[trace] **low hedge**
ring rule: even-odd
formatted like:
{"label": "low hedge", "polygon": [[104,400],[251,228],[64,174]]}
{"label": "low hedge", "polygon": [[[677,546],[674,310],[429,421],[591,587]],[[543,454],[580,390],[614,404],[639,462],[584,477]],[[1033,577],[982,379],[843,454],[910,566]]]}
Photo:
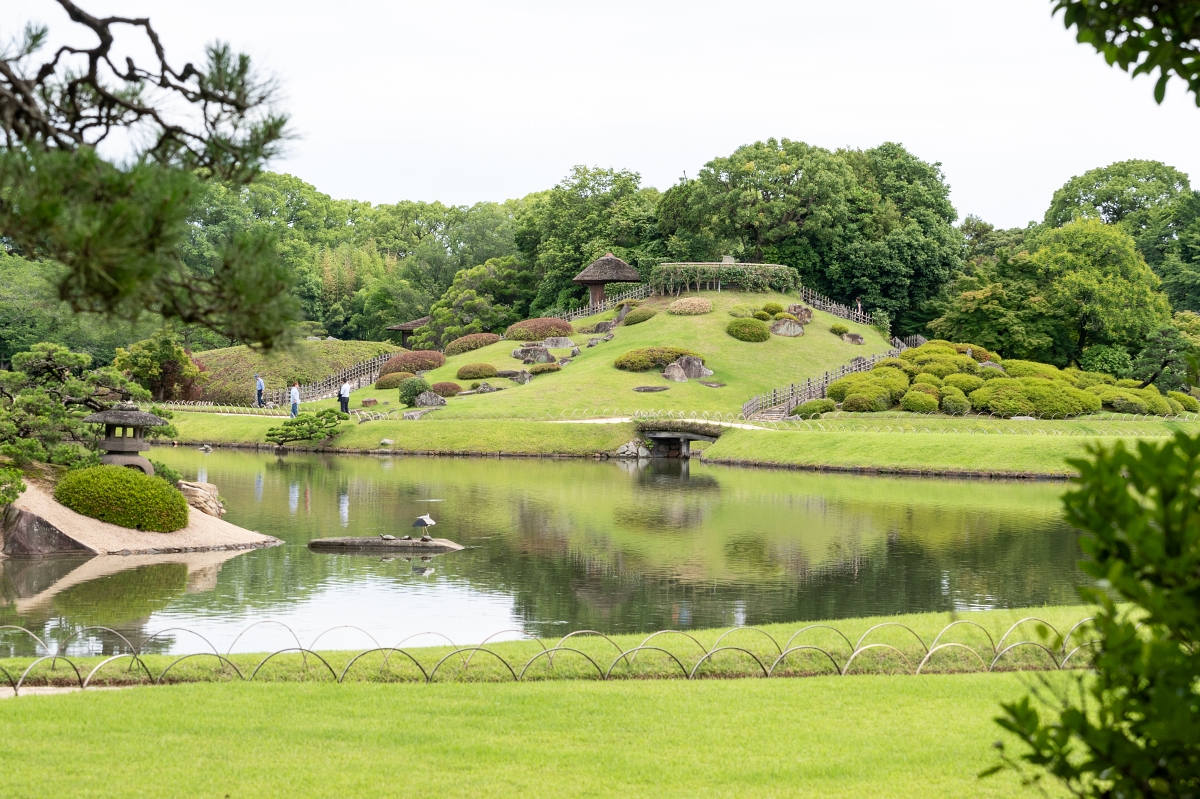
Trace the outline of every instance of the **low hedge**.
{"label": "low hedge", "polygon": [[[854,393],[864,393],[863,386],[878,386],[887,394],[888,404],[879,410],[885,410],[894,402],[899,400],[909,389],[908,376],[903,372],[894,368],[883,367],[864,372],[852,374],[831,383],[827,389],[827,396],[838,402],[843,402],[845,398]],[[864,391],[872,395],[877,394],[876,389],[872,388]]]}
{"label": "low hedge", "polygon": [[972,406],[962,390],[954,386],[944,386],[941,390],[941,396],[940,400],[942,412],[952,415],[964,415],[972,410]]}
{"label": "low hedge", "polygon": [[444,354],[448,357],[457,355],[484,347],[497,342],[501,340],[499,335],[492,333],[477,333],[457,338],[446,345]]}
{"label": "low hedge", "polygon": [[923,393],[936,399],[940,399],[941,395],[941,389],[937,386],[926,383],[922,383],[914,382],[906,394],[915,391]]}
{"label": "low hedge", "polygon": [[403,381],[399,387],[399,401],[406,406],[411,407],[414,405],[416,397],[430,389],[429,385],[424,379],[417,377],[412,377]]}
{"label": "low hedge", "polygon": [[842,405],[843,410],[849,412],[875,412],[881,410],[878,406],[877,398],[862,394],[856,393],[846,397]]}
{"label": "low hedge", "polygon": [[832,399],[825,398],[810,400],[801,404],[793,411],[793,415],[806,419],[825,413],[831,412],[836,409],[836,404]]}
{"label": "low hedge", "polygon": [[681,357],[686,356],[700,357],[703,363],[703,357],[693,351],[676,347],[650,347],[632,350],[621,355],[614,362],[615,367],[625,371],[642,372],[654,369],[660,370]]}
{"label": "low hedge", "polygon": [[727,334],[741,341],[748,342],[764,342],[770,338],[770,329],[764,322],[753,318],[742,318],[733,320],[726,328]]}
{"label": "low hedge", "polygon": [[623,321],[623,325],[628,326],[635,325],[646,321],[655,316],[656,312],[653,308],[645,307],[638,307],[628,313]]}
{"label": "low hedge", "polygon": [[900,405],[903,410],[918,413],[932,413],[937,411],[939,407],[939,402],[938,398],[920,390],[918,385],[904,395],[901,400]]}
{"label": "low hedge", "polygon": [[735,304],[728,309],[729,315],[735,318],[751,318],[758,310],[756,307],[745,304]]}
{"label": "low hedge", "polygon": [[496,376],[498,371],[495,366],[485,363],[464,364],[456,372],[456,378],[463,380],[475,380],[491,378]]}
{"label": "low hedge", "polygon": [[849,332],[849,328],[841,323],[836,323],[830,326],[829,330],[833,335],[842,336]]}
{"label": "low hedge", "polygon": [[441,367],[445,364],[445,357],[442,353],[431,350],[416,350],[399,353],[388,360],[381,369],[381,376],[399,372],[405,372],[414,373],[422,371],[427,371]]}
{"label": "low hedge", "polygon": [[1098,411],[1101,406],[1101,401],[1097,394],[1075,388],[1064,381],[1041,378],[999,378],[988,381],[983,387],[972,392],[969,397],[972,406],[978,411],[989,412],[1005,417],[1020,415],[1063,418]]}
{"label": "low hedge", "polygon": [[443,397],[454,397],[463,390],[459,384],[447,381],[432,384],[428,390]]}
{"label": "low hedge", "polygon": [[55,500],[83,515],[123,527],[140,530],[167,533],[187,527],[189,513],[187,501],[180,492],[162,480],[149,477],[139,470],[113,465],[103,465],[68,472],[59,482],[54,491]]}
{"label": "low hedge", "polygon": [[773,315],[784,312],[784,306],[777,302],[769,302],[762,305],[762,310],[768,314],[773,316]]}
{"label": "low hedge", "polygon": [[1143,389],[1132,387],[1122,387],[1118,382],[1118,386],[1102,385],[1091,386],[1087,392],[1098,398],[1103,406],[1119,413],[1168,415],[1173,412],[1168,399],[1162,396],[1156,388],[1150,387]]}
{"label": "low hedge", "polygon": [[540,363],[532,366],[528,369],[531,375],[536,375],[560,371],[561,367],[556,363]]}
{"label": "low hedge", "polygon": [[770,321],[772,317],[768,312],[761,310],[757,310],[752,314],[752,318],[762,321]]}
{"label": "low hedge", "polygon": [[695,297],[687,297],[676,300],[669,305],[667,309],[668,313],[675,315],[701,315],[709,313],[713,310],[713,305],[711,300],[705,298]]}
{"label": "low hedge", "polygon": [[943,386],[943,380],[937,376],[926,372],[922,372],[915,376],[912,381],[915,384],[927,384],[939,388]]}
{"label": "low hedge", "polygon": [[394,372],[389,374],[383,375],[378,379],[374,385],[375,389],[380,390],[397,388],[403,380],[416,376],[411,372]]}
{"label": "low hedge", "polygon": [[564,320],[553,318],[535,318],[514,323],[505,330],[505,339],[512,341],[539,341],[549,337],[570,336],[574,331],[572,325]]}
{"label": "low hedge", "polygon": [[965,394],[969,394],[984,385],[984,379],[978,376],[957,373],[946,376],[943,380],[944,386],[952,386],[957,388]]}
{"label": "low hedge", "polygon": [[1070,374],[1062,371],[1053,365],[1025,360],[1010,359],[1001,361],[1007,375],[1012,378],[1035,377],[1062,381],[1076,387],[1076,379]]}
{"label": "low hedge", "polygon": [[1183,408],[1187,412],[1200,413],[1200,400],[1188,394],[1177,391],[1169,391],[1167,394],[1168,398],[1177,401]]}

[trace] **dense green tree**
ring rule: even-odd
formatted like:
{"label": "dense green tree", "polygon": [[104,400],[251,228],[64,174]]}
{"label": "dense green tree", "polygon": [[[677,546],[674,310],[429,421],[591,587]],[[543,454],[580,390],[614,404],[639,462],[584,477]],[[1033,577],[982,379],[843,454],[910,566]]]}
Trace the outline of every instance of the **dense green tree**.
{"label": "dense green tree", "polygon": [[525,318],[529,303],[537,291],[536,276],[531,267],[517,257],[511,256],[505,258],[491,259],[482,265],[458,272],[451,287],[430,309],[430,322],[418,330],[415,339],[416,347],[441,348],[454,339],[473,333],[488,332],[500,332],[513,323]]}
{"label": "dense green tree", "polygon": [[201,377],[201,371],[181,345],[180,337],[170,328],[162,328],[151,338],[133,343],[127,348],[117,348],[113,367],[149,391],[153,399],[160,401],[180,398],[185,386],[193,384]]}
{"label": "dense green tree", "polygon": [[1132,364],[1132,376],[1142,381],[1141,389],[1155,383],[1162,391],[1182,390],[1188,382],[1188,358],[1192,350],[1190,341],[1172,326],[1164,325],[1150,334],[1146,339],[1145,345],[1139,352]]}

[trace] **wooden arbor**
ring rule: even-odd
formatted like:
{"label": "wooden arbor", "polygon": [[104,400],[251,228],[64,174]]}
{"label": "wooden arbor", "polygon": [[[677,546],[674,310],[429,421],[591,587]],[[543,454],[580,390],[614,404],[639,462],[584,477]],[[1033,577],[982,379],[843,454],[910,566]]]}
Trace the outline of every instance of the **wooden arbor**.
{"label": "wooden arbor", "polygon": [[102,464],[122,466],[139,469],[149,476],[155,475],[153,465],[138,453],[150,449],[145,440],[145,432],[147,428],[166,424],[165,420],[146,412],[140,411],[133,405],[121,404],[112,409],[93,414],[83,419],[84,424],[104,424],[104,437],[98,446],[104,453],[100,459]]}
{"label": "wooden arbor", "polygon": [[630,283],[641,283],[641,275],[626,262],[609,252],[603,257],[593,262],[573,279],[574,283],[588,286],[590,291],[589,305],[601,305],[605,300],[604,284],[615,282]]}

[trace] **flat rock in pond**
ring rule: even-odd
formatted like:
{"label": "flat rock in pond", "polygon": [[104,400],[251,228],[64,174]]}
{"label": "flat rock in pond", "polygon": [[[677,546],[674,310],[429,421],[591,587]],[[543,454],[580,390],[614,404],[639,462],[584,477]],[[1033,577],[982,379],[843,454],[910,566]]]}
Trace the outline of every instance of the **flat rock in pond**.
{"label": "flat rock in pond", "polygon": [[651,393],[665,391],[669,390],[670,386],[639,386],[632,389],[636,392],[645,393]]}
{"label": "flat rock in pond", "polygon": [[344,537],[316,539],[310,541],[307,546],[314,551],[358,553],[376,553],[387,552],[400,554],[411,553],[430,553],[461,551],[464,547],[450,540],[438,538],[425,542],[418,539],[404,540],[398,538],[387,540],[377,537]]}

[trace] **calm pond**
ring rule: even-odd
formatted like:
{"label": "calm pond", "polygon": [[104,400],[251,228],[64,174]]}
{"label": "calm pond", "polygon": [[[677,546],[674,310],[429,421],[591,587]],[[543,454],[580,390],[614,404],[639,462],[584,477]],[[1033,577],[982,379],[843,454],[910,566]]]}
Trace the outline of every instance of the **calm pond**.
{"label": "calm pond", "polygon": [[[816,620],[866,615],[1073,603],[1080,553],[1076,535],[1060,518],[1061,483],[959,482],[740,469],[699,464],[528,460],[398,458],[301,455],[157,448],[153,455],[185,476],[218,484],[230,522],[284,539],[284,546],[254,552],[0,562],[0,624],[20,624],[59,642],[84,625],[108,625],[137,641],[153,632],[180,627],[203,634],[223,651],[265,651],[297,644],[281,625],[261,624],[234,640],[246,626],[265,620],[283,621],[307,647],[322,631],[342,625],[360,626],[384,646],[428,630],[463,644],[480,642],[491,634],[557,636],[582,628],[611,633]],[[435,533],[464,545],[466,550],[424,559],[318,554],[305,548],[313,537],[404,535],[418,514],[436,518]],[[188,652],[207,649],[199,638],[176,630],[156,639],[146,650]],[[343,627],[320,638],[320,648],[367,648],[372,642],[361,632]],[[117,637],[99,631],[72,640],[70,651],[121,651]],[[0,654],[30,652],[26,643],[0,636]],[[431,636],[411,643],[437,644]]]}

